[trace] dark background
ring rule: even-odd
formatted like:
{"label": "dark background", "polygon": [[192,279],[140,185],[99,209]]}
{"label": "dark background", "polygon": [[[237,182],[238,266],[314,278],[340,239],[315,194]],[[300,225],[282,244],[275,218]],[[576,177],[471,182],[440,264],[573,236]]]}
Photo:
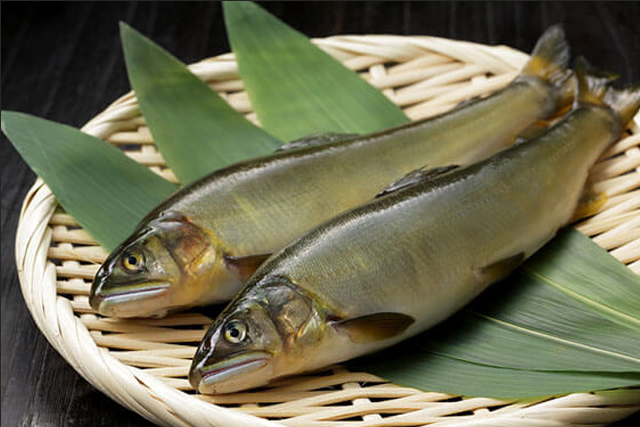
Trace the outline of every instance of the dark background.
{"label": "dark background", "polygon": [[[2,110],[16,110],[79,127],[129,89],[118,34],[118,20],[126,21],[187,63],[229,51],[220,4],[216,2],[70,2],[1,2],[2,58]],[[574,53],[583,54],[596,66],[621,74],[623,82],[640,82],[640,4],[636,2],[259,2],[264,7],[308,36],[319,37],[337,34],[381,34],[432,35],[492,44],[506,44],[528,52],[546,27],[559,21],[563,24]],[[22,199],[36,178],[2,134],[1,216],[2,254],[1,284],[2,332],[1,386],[3,426],[151,426],[146,420],[116,404],[85,381],[55,352],[35,326],[22,299],[15,267],[13,245]],[[615,427],[639,425],[640,417],[636,414]]]}

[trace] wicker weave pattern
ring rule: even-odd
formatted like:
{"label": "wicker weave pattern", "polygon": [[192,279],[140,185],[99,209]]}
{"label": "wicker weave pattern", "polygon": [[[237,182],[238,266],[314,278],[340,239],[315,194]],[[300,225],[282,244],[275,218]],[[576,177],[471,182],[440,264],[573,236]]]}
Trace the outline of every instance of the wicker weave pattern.
{"label": "wicker weave pattern", "polygon": [[[423,425],[474,426],[561,426],[604,425],[640,409],[640,389],[616,390],[526,401],[510,402],[484,398],[462,398],[439,393],[429,393],[389,384],[372,375],[336,366],[319,373],[286,379],[263,390],[220,396],[194,395],[186,377],[193,354],[211,319],[200,314],[187,312],[160,319],[113,320],[97,316],[87,303],[91,279],[107,253],[68,214],[62,213],[48,187],[38,179],[25,199],[16,240],[17,263],[24,299],[37,324],[52,345],[86,379],[115,400],[159,424],[177,426],[215,426],[274,425],[272,419],[289,426],[406,426]],[[493,47],[430,37],[344,36],[313,41],[350,68],[356,70],[416,120],[448,110],[466,99],[487,94],[509,83],[528,56],[507,47]],[[629,131],[609,149],[594,168],[591,177],[598,191],[604,191],[609,198],[598,214],[582,222],[576,227],[640,275],[640,115]],[[176,181],[156,148],[133,95],[129,92],[88,123],[82,130],[125,149],[128,155],[168,179]],[[232,53],[193,64],[190,69],[221,94],[236,109],[257,123]]]}

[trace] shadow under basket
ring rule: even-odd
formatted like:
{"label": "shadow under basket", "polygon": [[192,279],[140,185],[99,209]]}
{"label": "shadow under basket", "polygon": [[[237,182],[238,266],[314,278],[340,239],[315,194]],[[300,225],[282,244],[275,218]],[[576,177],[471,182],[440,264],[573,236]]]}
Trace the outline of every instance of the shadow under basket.
{"label": "shadow under basket", "polygon": [[[116,401],[156,423],[169,426],[273,426],[279,423],[289,426],[441,426],[565,426],[606,425],[640,409],[640,387],[516,401],[504,401],[483,397],[467,398],[417,390],[389,383],[373,375],[335,366],[318,373],[289,378],[259,390],[219,396],[204,396],[194,393],[186,378],[191,359],[211,319],[194,310],[160,319],[115,320],[98,316],[87,303],[91,280],[107,254],[73,218],[61,210],[49,188],[38,179],[24,201],[16,241],[17,264],[24,298],[33,318],[50,343],[86,380]],[[529,56],[505,46],[494,47],[430,37],[374,36],[341,36],[315,40],[316,44],[362,76],[403,109],[414,120],[439,114],[470,98],[487,95],[512,81]],[[598,213],[575,226],[640,275],[640,114],[620,140],[611,146],[592,170],[591,179],[597,190],[606,192],[608,200]],[[132,92],[122,97],[85,125],[82,130],[121,148],[130,156],[175,183],[175,178],[157,150]],[[233,54],[225,54],[190,66],[191,70],[252,121],[258,122],[238,73]]]}

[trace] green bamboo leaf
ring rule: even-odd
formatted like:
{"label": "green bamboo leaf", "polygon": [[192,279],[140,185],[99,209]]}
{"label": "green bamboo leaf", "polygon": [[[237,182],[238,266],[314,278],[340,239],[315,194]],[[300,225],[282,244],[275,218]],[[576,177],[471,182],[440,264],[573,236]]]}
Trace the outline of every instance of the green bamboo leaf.
{"label": "green bamboo leaf", "polygon": [[153,208],[175,190],[176,186],[129,158],[116,148],[96,138],[70,127],[22,113],[3,111],[1,117],[2,130],[28,164],[48,185],[62,206],[107,250],[113,249],[132,232],[139,221]]}
{"label": "green bamboo leaf", "polygon": [[[640,373],[558,372],[533,371],[502,368],[471,363],[424,351],[424,345],[414,340],[404,343],[370,357],[358,360],[358,365],[352,368],[369,372],[399,384],[429,391],[439,391],[455,395],[489,397],[503,399],[523,398],[600,390],[630,386],[640,385]],[[420,359],[422,363],[416,365],[416,359]]]}
{"label": "green bamboo leaf", "polygon": [[167,164],[183,184],[191,182],[219,168],[248,158],[271,153],[282,143],[247,120],[201,80],[189,71],[184,64],[154,43],[122,22],[121,35],[128,74],[143,114],[155,141]]}
{"label": "green bamboo leaf", "polygon": [[[580,301],[568,299],[564,294],[529,277],[521,274],[496,286],[471,305],[468,311],[462,312],[424,336],[430,341],[430,348],[433,352],[475,363],[530,370],[640,372],[640,340],[636,331],[622,327],[587,308]],[[498,309],[485,302],[497,299],[502,300],[505,293],[507,303]],[[509,291],[515,285],[518,291]]]}
{"label": "green bamboo leaf", "polygon": [[[586,236],[574,231],[571,238],[557,240],[553,251],[543,251],[529,262],[525,271],[573,298],[578,299],[611,320],[640,331],[640,278],[629,269],[609,255],[604,249],[594,244]],[[594,264],[595,259],[603,261]],[[626,286],[617,286],[618,282]]]}
{"label": "green bamboo leaf", "polygon": [[[609,314],[618,312],[615,301],[603,294],[626,295],[636,287],[640,279],[604,250],[592,248],[595,244],[575,230],[567,229],[507,279],[491,288],[470,304],[468,308],[437,327],[409,341],[406,348],[394,347],[394,351],[381,353],[364,360],[350,362],[353,369],[366,370],[392,381],[424,389],[457,394],[505,397],[518,397],[601,389],[636,384],[640,384],[640,341],[634,324],[620,321],[620,317]],[[586,295],[589,301],[609,301],[607,315],[597,306],[585,301]],[[558,283],[550,284],[547,276],[558,278]],[[564,291],[567,286],[574,290],[571,294]],[[583,271],[590,271],[590,277],[584,277]],[[556,263],[557,258],[562,258],[564,263]]]}
{"label": "green bamboo leaf", "polygon": [[402,111],[379,91],[310,42],[307,37],[291,28],[252,2],[236,1],[223,3],[225,20],[231,45],[236,57],[242,78],[260,122],[266,130],[284,140],[291,140],[316,132],[344,132],[367,133],[391,127],[409,121]]}

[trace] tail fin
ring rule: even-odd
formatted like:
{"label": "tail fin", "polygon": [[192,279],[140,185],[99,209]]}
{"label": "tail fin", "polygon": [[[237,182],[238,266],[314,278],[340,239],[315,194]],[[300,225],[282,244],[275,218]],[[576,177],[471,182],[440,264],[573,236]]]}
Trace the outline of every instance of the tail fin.
{"label": "tail fin", "polygon": [[569,75],[568,66],[570,56],[569,47],[566,41],[564,31],[560,25],[555,25],[550,27],[545,31],[536,44],[531,54],[531,57],[523,69],[520,75],[536,77],[546,81],[555,86],[561,86]]}
{"label": "tail fin", "polygon": [[609,107],[618,114],[621,126],[624,126],[633,118],[640,108],[640,84],[621,89],[616,89],[608,86],[614,77],[610,74],[595,71],[592,69],[586,70],[589,66],[583,58],[579,58],[576,66],[577,88],[576,104],[589,104]]}
{"label": "tail fin", "polygon": [[617,112],[622,126],[626,126],[633,118],[640,109],[640,84],[635,84],[627,88],[619,89],[609,88],[604,96],[604,103]]}

